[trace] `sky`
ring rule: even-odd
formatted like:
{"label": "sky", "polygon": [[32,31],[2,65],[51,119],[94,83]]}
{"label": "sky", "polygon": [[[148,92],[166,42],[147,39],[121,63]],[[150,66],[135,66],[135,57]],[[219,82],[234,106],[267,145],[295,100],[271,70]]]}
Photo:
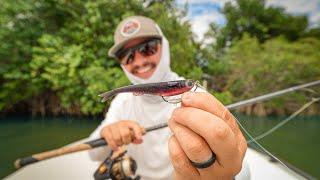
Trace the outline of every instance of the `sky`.
{"label": "sky", "polygon": [[[204,34],[208,29],[209,23],[213,22],[220,26],[225,25],[226,21],[225,16],[219,12],[223,7],[226,2],[234,3],[234,0],[176,0],[177,6],[183,6],[187,1],[189,6],[187,18],[190,20],[192,26],[192,30],[197,37],[196,40],[202,40]],[[266,0],[266,5],[269,6],[283,7],[286,12],[293,14],[300,15],[302,14],[307,15],[308,19],[309,19],[310,27],[320,27],[320,0]]]}

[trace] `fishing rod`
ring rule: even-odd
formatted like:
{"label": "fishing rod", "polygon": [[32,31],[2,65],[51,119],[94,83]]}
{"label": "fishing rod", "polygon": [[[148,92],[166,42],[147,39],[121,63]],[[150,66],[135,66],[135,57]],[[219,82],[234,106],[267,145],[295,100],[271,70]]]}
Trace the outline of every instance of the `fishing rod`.
{"label": "fishing rod", "polygon": [[[102,138],[90,141],[80,144],[64,147],[44,152],[32,155],[32,156],[21,158],[16,160],[14,164],[17,169],[27,165],[30,164],[43,160],[62,155],[91,149],[107,145],[107,142]],[[305,88],[320,85],[320,80],[316,81],[315,81],[301,85],[294,86],[289,88],[274,92],[263,95],[246,100],[231,104],[226,106],[229,110],[233,110],[242,107],[267,100],[284,94],[299,90]],[[149,127],[145,129],[145,134],[152,131],[167,127],[169,125],[166,123],[162,123],[157,125]]]}
{"label": "fishing rod", "polygon": [[295,86],[285,89],[270,93],[253,98],[228,105],[226,106],[229,110],[233,110],[244,106],[250,105],[255,103],[260,102],[271,99],[272,98],[292,92],[305,88],[314,86],[319,85],[320,85],[320,80],[319,80],[300,85]]}
{"label": "fishing rod", "polygon": [[[24,166],[34,163],[47,159],[62,155],[81,151],[88,150],[99,147],[108,145],[104,138],[100,138],[95,140],[90,141],[80,144],[68,146],[48,151],[32,155],[27,157],[21,158],[16,160],[14,164],[17,169],[18,169]],[[151,127],[145,128],[145,133],[160,129],[166,127],[167,127],[167,123],[163,123]]]}

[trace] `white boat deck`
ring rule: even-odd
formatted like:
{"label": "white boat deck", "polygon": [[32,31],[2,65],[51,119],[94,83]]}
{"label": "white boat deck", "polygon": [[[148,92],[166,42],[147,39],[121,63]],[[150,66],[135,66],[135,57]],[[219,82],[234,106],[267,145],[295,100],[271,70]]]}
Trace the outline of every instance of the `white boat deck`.
{"label": "white boat deck", "polygon": [[280,180],[307,179],[305,178],[299,174],[285,167],[279,163],[277,162],[271,162],[269,157],[252,149],[248,148],[246,156],[250,169],[251,179],[264,180]]}
{"label": "white boat deck", "polygon": [[[4,179],[9,180],[44,180],[42,179],[51,180],[61,180],[68,179],[87,180],[94,179],[93,176],[94,172],[97,168],[101,162],[92,162],[89,157],[87,152],[84,151],[58,157],[36,163],[27,166],[18,170]],[[256,180],[288,180],[305,179],[304,177],[295,172],[288,169],[284,167],[278,163],[271,162],[269,157],[249,148],[247,151],[246,158],[250,168],[251,179]]]}

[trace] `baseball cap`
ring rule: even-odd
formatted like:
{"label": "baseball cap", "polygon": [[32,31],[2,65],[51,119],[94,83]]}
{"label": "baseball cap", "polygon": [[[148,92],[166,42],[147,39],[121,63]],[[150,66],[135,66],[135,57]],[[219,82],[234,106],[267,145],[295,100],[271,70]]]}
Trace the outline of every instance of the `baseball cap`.
{"label": "baseball cap", "polygon": [[151,19],[143,16],[131,16],[121,21],[117,27],[115,32],[114,35],[114,44],[109,50],[108,55],[111,57],[116,57],[115,53],[119,50],[128,42],[133,39],[140,38],[146,38],[150,37],[161,38],[161,33],[160,33],[156,23]]}

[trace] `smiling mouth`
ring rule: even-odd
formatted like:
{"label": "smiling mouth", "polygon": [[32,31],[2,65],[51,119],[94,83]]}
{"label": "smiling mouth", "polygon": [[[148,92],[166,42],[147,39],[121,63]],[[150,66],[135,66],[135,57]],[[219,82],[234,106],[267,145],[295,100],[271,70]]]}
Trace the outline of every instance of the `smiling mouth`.
{"label": "smiling mouth", "polygon": [[152,65],[148,65],[143,67],[142,67],[136,70],[135,73],[140,74],[145,73],[151,70],[152,68],[153,70],[153,66]]}

